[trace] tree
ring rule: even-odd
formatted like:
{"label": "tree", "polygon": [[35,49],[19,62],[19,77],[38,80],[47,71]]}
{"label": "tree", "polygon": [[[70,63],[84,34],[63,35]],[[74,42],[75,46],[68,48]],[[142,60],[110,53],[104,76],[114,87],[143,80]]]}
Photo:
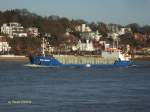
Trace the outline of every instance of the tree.
{"label": "tree", "polygon": [[137,23],[133,23],[126,26],[129,27],[130,27],[133,33],[139,32],[140,27]]}
{"label": "tree", "polygon": [[105,37],[107,37],[108,30],[105,23],[101,22],[98,22],[98,24],[97,28],[100,33]]}
{"label": "tree", "polygon": [[12,47],[11,52],[18,55],[26,55],[35,54],[39,54],[40,52],[41,43],[40,39],[36,38],[31,38],[27,37],[29,38],[25,37],[13,37],[15,38],[11,39],[8,40],[11,47]]}

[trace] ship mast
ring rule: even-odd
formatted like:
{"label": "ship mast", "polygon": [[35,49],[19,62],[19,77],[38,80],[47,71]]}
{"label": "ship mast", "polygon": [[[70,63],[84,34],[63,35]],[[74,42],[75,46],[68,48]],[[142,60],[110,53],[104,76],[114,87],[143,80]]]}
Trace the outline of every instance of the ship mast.
{"label": "ship mast", "polygon": [[44,37],[42,39],[42,54],[45,58],[45,48]]}

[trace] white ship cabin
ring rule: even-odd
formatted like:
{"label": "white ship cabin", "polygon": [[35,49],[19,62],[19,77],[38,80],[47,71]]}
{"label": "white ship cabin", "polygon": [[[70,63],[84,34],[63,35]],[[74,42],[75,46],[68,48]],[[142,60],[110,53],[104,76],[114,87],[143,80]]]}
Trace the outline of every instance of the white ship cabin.
{"label": "white ship cabin", "polygon": [[101,52],[103,53],[101,54],[102,58],[111,59],[119,59],[123,61],[129,61],[131,59],[131,55],[130,55],[126,53],[121,53],[121,50],[120,50],[116,48],[109,48],[106,50]]}

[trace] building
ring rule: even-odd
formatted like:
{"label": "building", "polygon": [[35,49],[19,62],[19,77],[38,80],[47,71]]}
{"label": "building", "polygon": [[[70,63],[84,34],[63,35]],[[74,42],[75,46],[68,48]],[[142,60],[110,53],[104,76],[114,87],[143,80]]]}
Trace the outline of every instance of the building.
{"label": "building", "polygon": [[136,40],[143,41],[141,42],[147,41],[147,35],[146,34],[138,33],[134,33],[134,36],[133,36],[135,40]]}
{"label": "building", "polygon": [[120,35],[124,35],[126,33],[132,32],[131,28],[121,28],[119,32],[117,33]]}
{"label": "building", "polygon": [[27,31],[28,35],[32,36],[30,37],[35,37],[39,36],[38,28],[34,27],[29,27],[31,28],[27,28]]}
{"label": "building", "polygon": [[88,40],[79,40],[77,46],[73,46],[72,48],[73,50],[86,51],[95,51],[92,41],[91,41],[87,39]]}
{"label": "building", "polygon": [[77,30],[75,31],[84,32],[91,32],[92,31],[90,27],[88,25],[84,24],[78,26],[77,25],[75,29]]}
{"label": "building", "polygon": [[1,33],[6,34],[11,38],[16,37],[27,37],[27,33],[25,31],[23,26],[21,26],[21,24],[16,22],[12,22],[10,23],[6,24],[8,23],[4,23],[1,27]]}
{"label": "building", "polygon": [[6,54],[7,53],[8,55],[11,48],[8,43],[5,37],[1,36],[0,37],[0,54]]}
{"label": "building", "polygon": [[95,39],[93,40],[99,41],[102,36],[98,31],[98,30],[95,32],[90,32],[89,35],[90,39]]}
{"label": "building", "polygon": [[106,43],[106,41],[99,41],[99,43],[103,46],[105,50],[109,48],[110,48],[110,44]]}

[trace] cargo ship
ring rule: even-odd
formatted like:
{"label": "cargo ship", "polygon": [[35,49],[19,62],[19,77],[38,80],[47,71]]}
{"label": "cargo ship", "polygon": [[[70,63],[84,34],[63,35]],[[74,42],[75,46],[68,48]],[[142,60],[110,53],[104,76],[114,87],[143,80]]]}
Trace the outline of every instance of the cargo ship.
{"label": "cargo ship", "polygon": [[44,50],[44,46],[43,44],[42,51],[42,55],[38,56],[30,56],[29,61],[30,59],[30,63],[25,66],[38,67],[96,67],[105,68],[112,67],[110,68],[119,67],[127,67],[132,66],[133,62],[129,59],[131,59],[131,57],[125,53],[121,53],[121,50],[116,49],[112,48],[114,49],[110,51],[111,50],[102,51],[100,55],[82,55],[84,56],[78,55],[56,55],[46,56]]}

